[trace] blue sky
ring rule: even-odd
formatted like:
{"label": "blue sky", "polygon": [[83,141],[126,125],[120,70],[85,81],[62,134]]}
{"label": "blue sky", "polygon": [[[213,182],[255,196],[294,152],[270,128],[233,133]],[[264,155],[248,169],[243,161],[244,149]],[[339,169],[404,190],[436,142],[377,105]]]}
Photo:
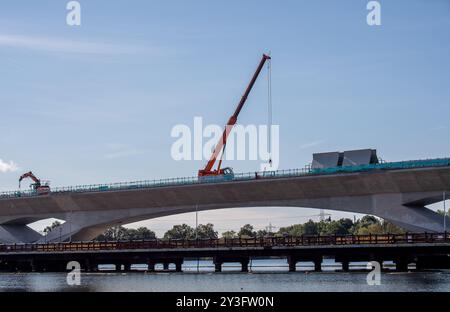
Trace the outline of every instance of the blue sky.
{"label": "blue sky", "polygon": [[[194,116],[202,116],[207,123],[224,124],[238,101],[263,52],[272,51],[273,119],[280,127],[281,151],[281,169],[299,168],[310,162],[313,152],[376,147],[384,160],[399,160],[450,156],[450,3],[445,0],[381,1],[382,26],[369,27],[366,22],[366,0],[338,1],[267,1],[259,0],[237,1],[81,1],[82,24],[79,28],[66,25],[66,1],[3,1],[0,5],[0,158],[5,164],[15,163],[19,169],[13,172],[0,172],[0,190],[16,190],[18,176],[23,171],[32,170],[55,186],[135,180],[194,175],[204,162],[175,162],[170,156],[170,148],[174,140],[170,135],[171,128],[178,124],[192,125]],[[232,210],[203,213],[204,219],[218,224],[219,229],[235,228],[243,220],[263,226],[269,222],[279,225],[301,222],[318,211],[274,208]],[[266,120],[266,85],[262,79],[257,84],[240,117],[240,124],[264,124]],[[194,219],[191,214],[144,223],[150,226],[164,228],[177,221]],[[232,162],[235,171],[256,171],[259,167],[259,162]]]}

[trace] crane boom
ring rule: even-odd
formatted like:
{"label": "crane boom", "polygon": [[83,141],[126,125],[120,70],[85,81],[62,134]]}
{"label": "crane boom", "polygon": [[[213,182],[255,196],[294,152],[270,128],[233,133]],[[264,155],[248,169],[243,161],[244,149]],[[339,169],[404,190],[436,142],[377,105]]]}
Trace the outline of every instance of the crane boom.
{"label": "crane boom", "polygon": [[233,115],[229,119],[223,133],[221,138],[217,144],[210,159],[203,170],[199,170],[198,175],[199,177],[206,176],[210,176],[221,175],[225,172],[220,168],[221,162],[219,162],[218,169],[212,170],[217,159],[217,158],[222,150],[224,151],[228,137],[233,127],[237,122],[238,117],[253,87],[265,64],[267,60],[271,59],[270,55],[263,54],[262,58],[253,76],[242,97]]}

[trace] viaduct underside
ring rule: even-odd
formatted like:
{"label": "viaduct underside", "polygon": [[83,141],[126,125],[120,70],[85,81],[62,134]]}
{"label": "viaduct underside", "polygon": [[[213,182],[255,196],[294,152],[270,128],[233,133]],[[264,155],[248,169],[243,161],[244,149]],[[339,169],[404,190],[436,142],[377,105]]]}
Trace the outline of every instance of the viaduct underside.
{"label": "viaduct underside", "polygon": [[[76,241],[91,240],[108,228],[112,226],[189,212],[229,208],[262,207],[297,207],[326,209],[374,215],[390,221],[412,232],[444,232],[443,217],[425,206],[442,201],[444,191],[450,194],[450,167],[433,168],[391,170],[338,174],[304,176],[285,178],[274,178],[246,181],[184,185],[127,190],[77,193],[61,193],[35,197],[0,199],[0,242],[6,243],[33,242],[52,242],[69,240]],[[65,223],[51,232],[45,237],[28,227],[27,224],[49,218],[63,219]],[[446,224],[450,224],[449,217]]]}

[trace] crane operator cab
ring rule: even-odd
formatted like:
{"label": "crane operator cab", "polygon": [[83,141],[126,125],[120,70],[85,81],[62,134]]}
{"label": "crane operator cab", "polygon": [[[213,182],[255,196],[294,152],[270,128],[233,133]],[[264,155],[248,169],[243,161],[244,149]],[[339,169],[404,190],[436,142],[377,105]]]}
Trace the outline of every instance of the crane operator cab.
{"label": "crane operator cab", "polygon": [[230,181],[234,179],[234,173],[232,169],[233,168],[227,167],[223,169],[223,178],[228,181]]}
{"label": "crane operator cab", "polygon": [[219,169],[220,173],[216,170],[208,174],[203,173],[203,175],[198,175],[200,176],[198,178],[200,182],[221,182],[230,181],[234,180],[234,173],[231,167],[225,167],[227,168]]}

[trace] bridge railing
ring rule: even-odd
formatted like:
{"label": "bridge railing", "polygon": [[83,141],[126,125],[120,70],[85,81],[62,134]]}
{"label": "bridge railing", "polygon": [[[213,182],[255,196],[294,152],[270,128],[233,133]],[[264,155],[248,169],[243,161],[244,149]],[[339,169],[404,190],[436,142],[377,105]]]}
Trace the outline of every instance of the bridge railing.
{"label": "bridge railing", "polygon": [[450,233],[407,233],[405,234],[380,234],[358,235],[331,235],[327,236],[315,235],[291,236],[278,236],[255,238],[245,238],[243,237],[237,238],[203,239],[193,240],[168,240],[162,239],[135,241],[110,241],[98,242],[96,241],[86,242],[53,243],[41,244],[0,244],[0,253],[29,252],[43,252],[112,251],[159,249],[179,249],[226,248],[252,248],[301,247],[314,246],[377,245],[416,244],[425,244],[450,243]]}
{"label": "bridge railing", "polygon": [[[273,171],[242,173],[235,173],[231,181],[240,181],[275,178],[296,177],[308,175],[315,175],[360,172],[374,170],[383,170],[404,169],[430,167],[445,166],[450,166],[450,158],[418,160],[395,162],[387,162],[376,164],[353,166],[348,166],[319,169],[312,169],[308,167],[300,169],[294,169]],[[208,179],[200,179],[197,177],[187,177],[149,180],[129,182],[123,182],[108,184],[96,184],[62,187],[52,188],[51,194],[96,192],[137,189],[199,184],[221,183],[229,181],[220,176],[218,177],[208,177]],[[0,192],[0,199],[5,198],[30,197],[39,196],[36,191],[30,190],[25,191]]]}

